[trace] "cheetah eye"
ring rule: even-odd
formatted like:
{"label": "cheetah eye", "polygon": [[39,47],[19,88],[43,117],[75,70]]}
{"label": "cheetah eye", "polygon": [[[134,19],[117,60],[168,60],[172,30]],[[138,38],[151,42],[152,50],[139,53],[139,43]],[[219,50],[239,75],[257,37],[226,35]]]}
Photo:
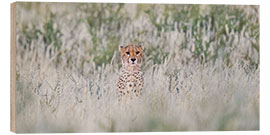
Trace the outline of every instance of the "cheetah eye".
{"label": "cheetah eye", "polygon": [[139,51],[137,51],[136,54],[139,54]]}
{"label": "cheetah eye", "polygon": [[128,55],[131,53],[127,52],[125,53]]}

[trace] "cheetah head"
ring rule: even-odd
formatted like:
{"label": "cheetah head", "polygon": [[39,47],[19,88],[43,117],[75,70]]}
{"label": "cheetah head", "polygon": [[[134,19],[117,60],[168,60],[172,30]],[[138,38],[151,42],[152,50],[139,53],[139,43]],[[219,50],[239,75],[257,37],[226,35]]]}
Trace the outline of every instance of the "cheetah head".
{"label": "cheetah head", "polygon": [[121,51],[121,56],[122,64],[124,68],[129,68],[133,69],[140,68],[142,63],[143,50],[143,46],[142,45],[138,45],[131,44],[124,46],[120,45],[119,47],[120,53]]}

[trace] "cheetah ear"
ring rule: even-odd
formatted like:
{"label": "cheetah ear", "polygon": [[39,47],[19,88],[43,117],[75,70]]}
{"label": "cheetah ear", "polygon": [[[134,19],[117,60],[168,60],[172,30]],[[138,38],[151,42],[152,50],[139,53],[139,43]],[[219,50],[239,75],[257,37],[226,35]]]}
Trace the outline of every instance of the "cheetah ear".
{"label": "cheetah ear", "polygon": [[125,47],[123,45],[119,45],[119,51],[120,51]]}
{"label": "cheetah ear", "polygon": [[139,47],[143,48],[141,49],[144,50],[144,46],[141,44],[139,44]]}

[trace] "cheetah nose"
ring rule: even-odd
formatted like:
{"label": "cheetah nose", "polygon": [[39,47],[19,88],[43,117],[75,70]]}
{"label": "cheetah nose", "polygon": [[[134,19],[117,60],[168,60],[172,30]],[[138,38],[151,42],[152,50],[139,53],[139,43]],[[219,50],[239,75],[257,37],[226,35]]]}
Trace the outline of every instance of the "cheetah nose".
{"label": "cheetah nose", "polygon": [[137,58],[131,58],[131,60],[133,63],[136,59]]}

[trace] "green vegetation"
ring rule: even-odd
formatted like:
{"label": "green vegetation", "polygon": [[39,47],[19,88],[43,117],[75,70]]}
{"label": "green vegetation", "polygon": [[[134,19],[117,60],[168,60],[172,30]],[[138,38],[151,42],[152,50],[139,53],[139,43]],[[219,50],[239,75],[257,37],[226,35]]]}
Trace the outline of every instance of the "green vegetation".
{"label": "green vegetation", "polygon": [[[167,48],[169,46],[179,50],[177,53],[187,52],[192,53],[190,57],[184,56],[187,58],[207,64],[215,63],[219,58],[227,66],[232,66],[235,62],[235,58],[242,63],[247,63],[254,68],[258,68],[259,64],[259,21],[258,14],[259,10],[257,6],[239,6],[217,5],[162,5],[138,4],[135,9],[131,10],[123,4],[73,4],[74,12],[70,11],[65,11],[66,13],[58,12],[51,9],[54,4],[46,4],[47,10],[44,14],[45,19],[36,19],[37,22],[17,23],[22,28],[18,29],[19,39],[19,44],[24,46],[24,49],[29,48],[32,43],[40,38],[43,39],[43,44],[45,45],[44,52],[49,52],[50,56],[53,48],[55,55],[61,51],[61,47],[67,42],[62,36],[68,34],[67,31],[75,32],[78,27],[86,26],[87,32],[83,34],[81,43],[72,43],[84,48],[88,56],[79,58],[82,64],[89,63],[91,58],[98,67],[104,64],[109,64],[114,54],[117,50],[118,45],[130,42],[137,42],[142,43],[147,47],[145,56],[150,58],[155,64],[161,64],[168,56],[171,50]],[[23,7],[36,13],[40,12],[40,3],[23,3]],[[243,38],[248,40],[243,51],[237,52],[241,55],[238,57],[231,56],[233,51],[239,51],[239,44],[242,44]],[[175,39],[175,44],[171,45],[169,38],[166,34],[174,33],[183,34],[180,39]],[[78,14],[78,17],[70,18],[74,24],[66,24],[72,26],[69,28],[64,27],[57,21],[60,20],[62,24],[69,20],[65,16],[73,16]],[[136,29],[134,25],[139,25],[143,19],[147,24],[142,24],[142,28]],[[67,61],[57,61],[56,65],[66,63],[71,64],[67,58]],[[131,12],[137,13],[135,17],[131,15]],[[148,38],[138,39],[142,36],[146,36]],[[72,36],[70,36],[68,40],[72,40]],[[36,47],[41,46],[42,44],[34,46]],[[48,46],[53,46],[48,50]],[[160,42],[154,42],[155,39]],[[66,57],[65,55],[57,57]]]}

